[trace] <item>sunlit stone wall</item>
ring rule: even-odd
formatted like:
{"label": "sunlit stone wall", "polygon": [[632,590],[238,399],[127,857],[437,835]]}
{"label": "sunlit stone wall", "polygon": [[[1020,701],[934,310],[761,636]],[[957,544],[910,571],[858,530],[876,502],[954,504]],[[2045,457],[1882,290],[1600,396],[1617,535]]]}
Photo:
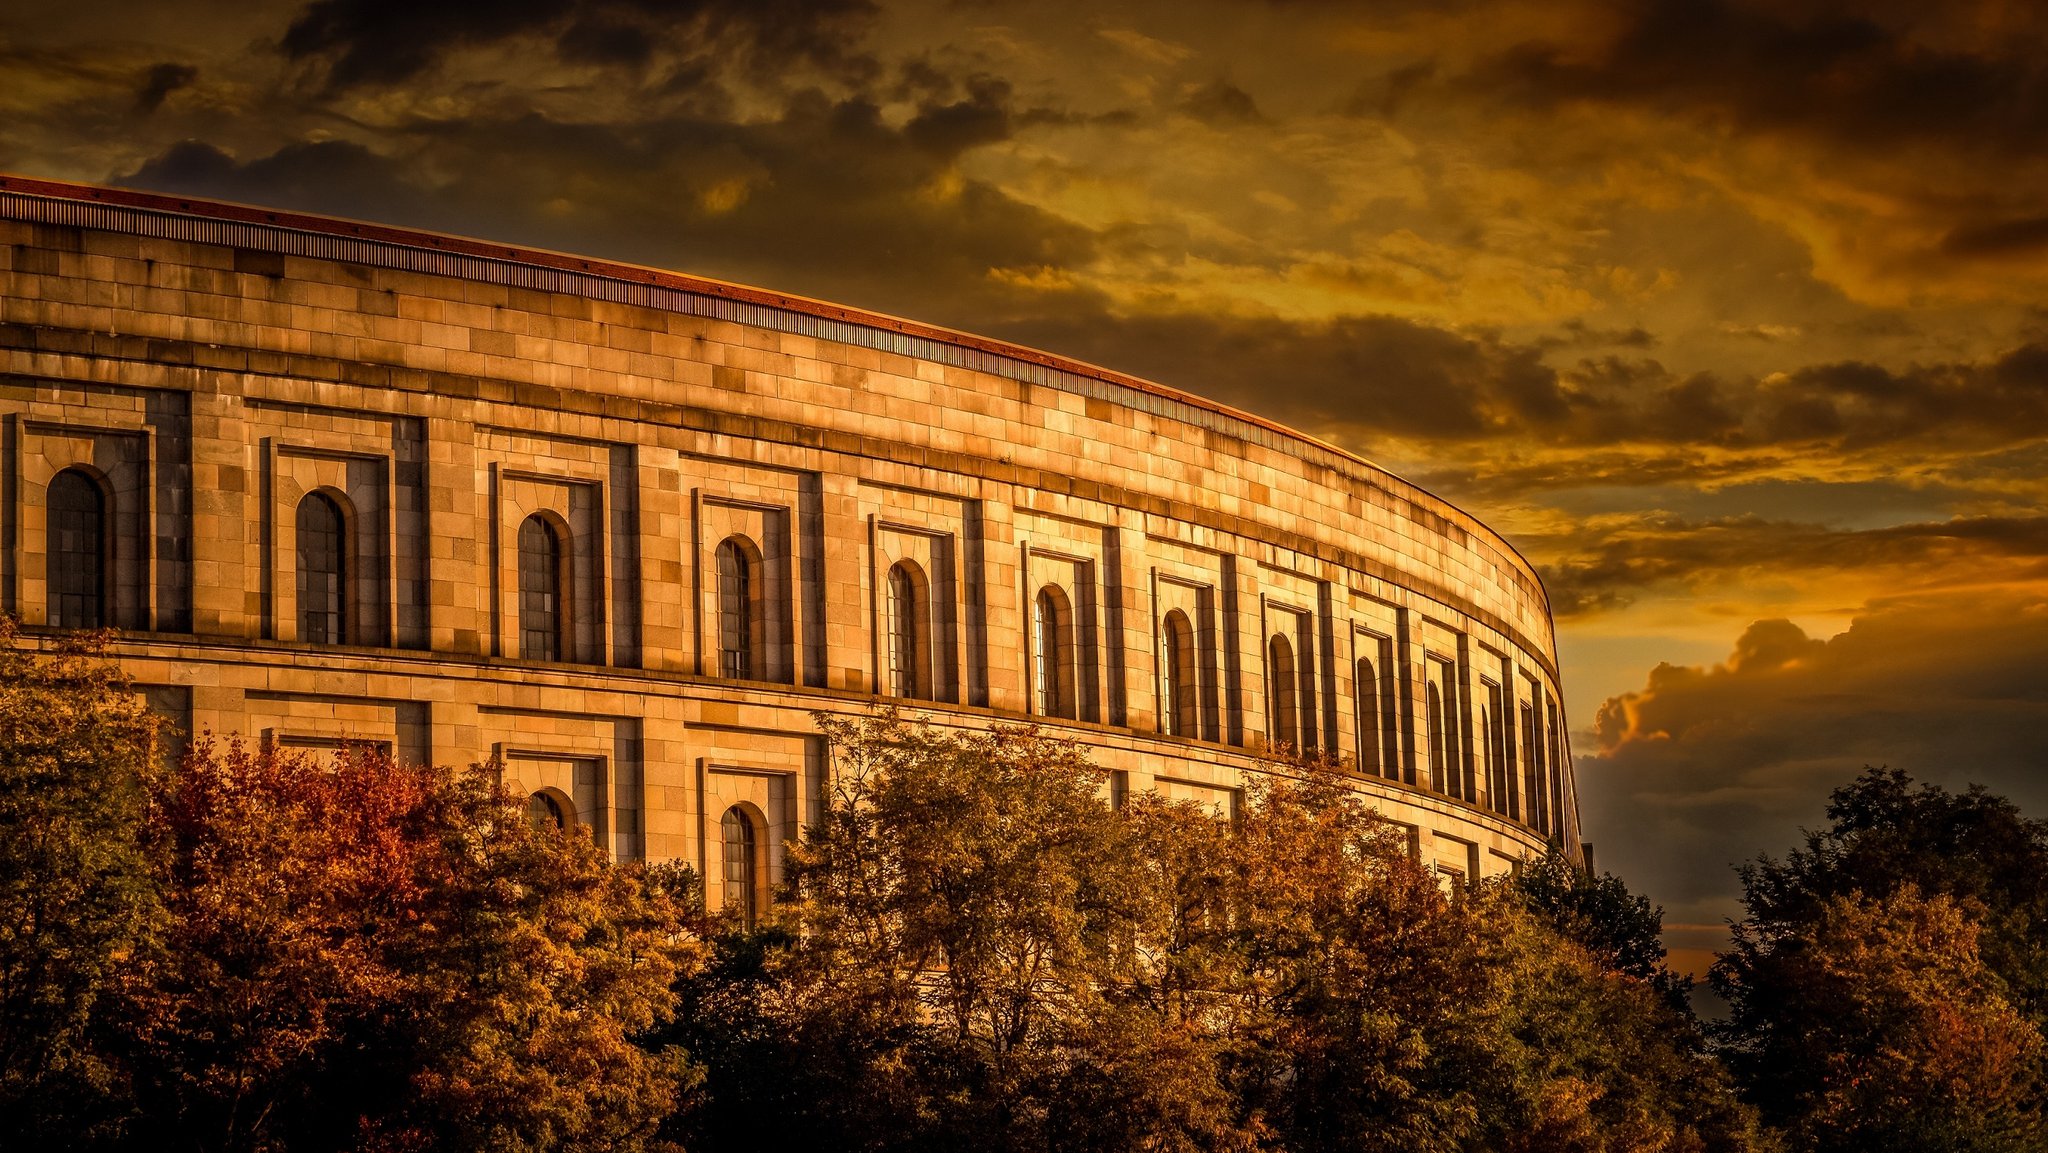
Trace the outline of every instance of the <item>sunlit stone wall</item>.
{"label": "sunlit stone wall", "polygon": [[[721,818],[736,806],[762,825],[762,877],[779,872],[782,842],[816,811],[829,767],[812,718],[896,700],[949,726],[1040,718],[1087,743],[1120,794],[1151,789],[1233,811],[1262,752],[1280,740],[1348,761],[1362,794],[1409,829],[1418,856],[1455,877],[1497,874],[1553,838],[1576,849],[1578,831],[1547,600],[1526,561],[1471,516],[1372,465],[1279,427],[1156,385],[981,338],[752,289],[591,260],[265,210],[0,178],[0,446],[6,465],[0,603],[40,636],[78,543],[57,540],[49,487],[67,469],[92,478],[104,501],[98,608],[131,675],[181,728],[318,748],[358,739],[442,763],[498,757],[515,787],[546,794],[612,853],[720,867]],[[342,512],[344,625],[322,644],[309,617],[298,513],[312,492]],[[537,517],[558,538],[556,660],[536,659],[523,625],[521,532]]]}

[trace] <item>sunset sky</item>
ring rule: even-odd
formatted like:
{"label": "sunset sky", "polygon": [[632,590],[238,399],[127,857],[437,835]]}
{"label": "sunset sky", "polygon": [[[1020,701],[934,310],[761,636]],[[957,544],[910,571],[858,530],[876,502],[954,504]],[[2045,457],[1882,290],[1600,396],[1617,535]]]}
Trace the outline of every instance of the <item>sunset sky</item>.
{"label": "sunset sky", "polygon": [[1505,533],[1542,570],[1557,613],[1586,830],[1601,863],[1666,906],[1676,948],[1711,947],[1737,888],[1729,863],[1788,847],[1832,786],[1879,762],[1953,785],[1980,780],[2048,817],[2048,6],[2030,3],[1473,0],[1469,3],[1168,0],[1152,4],[737,0],[358,0],[89,3],[17,0],[0,10],[0,170],[293,207],[634,261],[859,305],[1063,352],[1236,404],[1339,443],[1459,503]]}

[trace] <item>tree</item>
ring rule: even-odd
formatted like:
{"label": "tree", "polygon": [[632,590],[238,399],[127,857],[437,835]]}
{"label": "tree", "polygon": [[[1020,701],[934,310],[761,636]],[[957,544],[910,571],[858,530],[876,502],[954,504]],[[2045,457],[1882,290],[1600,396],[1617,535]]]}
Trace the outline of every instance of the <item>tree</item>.
{"label": "tree", "polygon": [[1485,1046],[1490,1059],[1481,1146],[1519,1153],[1596,1153],[1645,1150],[1697,1153],[1769,1149],[1773,1142],[1758,1127],[1756,1112],[1739,1101],[1733,1083],[1702,1043],[1696,1020],[1657,980],[1617,969],[1611,952],[1560,934],[1548,915],[1529,911],[1525,872],[1513,882],[1484,884],[1475,896],[1478,914],[1508,930],[1500,964],[1509,977],[1494,1036]]}
{"label": "tree", "polygon": [[1232,918],[1236,947],[1246,956],[1247,998],[1241,1037],[1233,1049],[1232,1085],[1251,1114],[1262,1118],[1284,1148],[1334,1150],[1448,1150],[1462,1147],[1478,1130],[1480,1100],[1467,1073],[1483,1059],[1481,1017],[1497,1008],[1505,977],[1493,958],[1502,940],[1409,856],[1402,831],[1374,815],[1333,766],[1301,759],[1275,764],[1276,773],[1249,784],[1241,825],[1232,838]]}
{"label": "tree", "polygon": [[704,1089],[674,1126],[694,1147],[750,1147],[765,1115],[790,1144],[853,1149],[1195,1149],[1227,1147],[1234,1139],[1205,1038],[1138,996],[1144,876],[1118,814],[1106,802],[1107,776],[1087,763],[1078,745],[1031,728],[999,726],[985,733],[951,735],[886,711],[856,722],[819,717],[833,751],[832,791],[824,818],[793,849],[780,921],[756,933],[728,932],[703,978],[687,982],[676,1039],[711,1067]]}
{"label": "tree", "polygon": [[89,1026],[107,996],[123,958],[146,946],[157,927],[159,904],[141,834],[149,784],[157,776],[157,724],[111,662],[99,658],[104,636],[73,637],[42,656],[19,647],[13,619],[0,617],[0,1139],[27,1147],[55,1145],[94,1128],[115,1088],[115,1071],[92,1042]]}
{"label": "tree", "polygon": [[1950,896],[1980,927],[1979,951],[1984,963],[2006,983],[2008,998],[2039,1028],[2048,1028],[2048,884],[2048,822],[2026,818],[2012,802],[1974,785],[1960,794],[1915,781],[1901,770],[1868,767],[1856,780],[1832,792],[1827,810],[1830,827],[1804,835],[1805,844],[1780,862],[1765,856],[1741,868],[1747,932],[1763,944],[1815,925],[1827,901],[1854,893],[1880,899],[1910,885],[1926,896]]}
{"label": "tree", "polygon": [[1721,960],[1714,976],[1731,1000],[1731,1061],[1769,1120],[1784,1126],[1794,1146],[1817,1151],[2032,1151],[2048,1145],[2048,1123],[2043,1123],[2043,1037],[2003,995],[2004,984],[1980,956],[1979,929],[1956,900],[1905,884],[1879,898],[1857,893],[1820,898],[1809,918],[1766,935],[1750,922],[1737,927],[1734,949]]}
{"label": "tree", "polygon": [[1542,857],[1528,863],[1515,877],[1512,887],[1524,906],[1560,935],[1579,944],[1604,968],[1650,983],[1677,1009],[1687,1010],[1692,979],[1672,971],[1665,965],[1666,950],[1661,938],[1663,908],[1652,905],[1647,897],[1632,893],[1622,879],[1611,873],[1595,874],[1573,862],[1553,842]]}
{"label": "tree", "polygon": [[665,888],[640,868],[609,865],[588,839],[534,826],[487,766],[458,770],[404,764],[378,749],[352,748],[330,759],[202,740],[157,791],[150,827],[168,923],[128,964],[119,1033],[135,1098],[137,1143],[211,1150],[644,1148],[687,1073],[674,1052],[640,1049],[631,1039],[668,1016],[673,980],[694,956]]}

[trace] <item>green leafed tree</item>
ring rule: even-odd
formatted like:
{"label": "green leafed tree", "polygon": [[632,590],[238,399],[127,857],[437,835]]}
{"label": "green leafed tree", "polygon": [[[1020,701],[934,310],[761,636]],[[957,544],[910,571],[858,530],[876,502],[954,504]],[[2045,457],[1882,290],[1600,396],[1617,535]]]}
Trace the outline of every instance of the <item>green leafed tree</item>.
{"label": "green leafed tree", "polygon": [[158,726],[110,662],[97,656],[98,639],[78,638],[43,654],[21,648],[13,620],[0,617],[0,1147],[56,1147],[97,1131],[118,1091],[118,1072],[93,1040],[91,1027],[127,958],[149,947],[160,922],[158,894],[143,835],[150,789],[159,769],[155,752]]}

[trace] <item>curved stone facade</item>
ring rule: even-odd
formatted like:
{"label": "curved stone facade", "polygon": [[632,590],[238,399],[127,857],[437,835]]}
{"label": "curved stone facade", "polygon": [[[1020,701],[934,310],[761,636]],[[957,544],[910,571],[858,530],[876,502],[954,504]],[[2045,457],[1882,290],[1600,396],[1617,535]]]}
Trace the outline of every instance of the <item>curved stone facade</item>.
{"label": "curved stone facade", "polygon": [[[640,268],[343,221],[97,188],[0,177],[0,440],[6,479],[0,600],[30,631],[98,620],[122,630],[115,649],[136,681],[181,727],[317,747],[364,739],[443,764],[500,756],[507,775],[622,856],[687,860],[707,868],[714,901],[739,899],[718,880],[736,852],[764,890],[787,837],[816,811],[828,766],[811,717],[897,699],[949,726],[1039,717],[1086,742],[1121,790],[1155,789],[1232,810],[1263,749],[1280,739],[1352,760],[1359,790],[1414,833],[1415,852],[1454,876],[1494,874],[1550,839],[1579,843],[1547,600],[1528,563],[1472,516],[1360,459],[1258,418],[1119,374],[994,341],[812,301]],[[731,814],[759,824],[759,837],[734,835]]]}

